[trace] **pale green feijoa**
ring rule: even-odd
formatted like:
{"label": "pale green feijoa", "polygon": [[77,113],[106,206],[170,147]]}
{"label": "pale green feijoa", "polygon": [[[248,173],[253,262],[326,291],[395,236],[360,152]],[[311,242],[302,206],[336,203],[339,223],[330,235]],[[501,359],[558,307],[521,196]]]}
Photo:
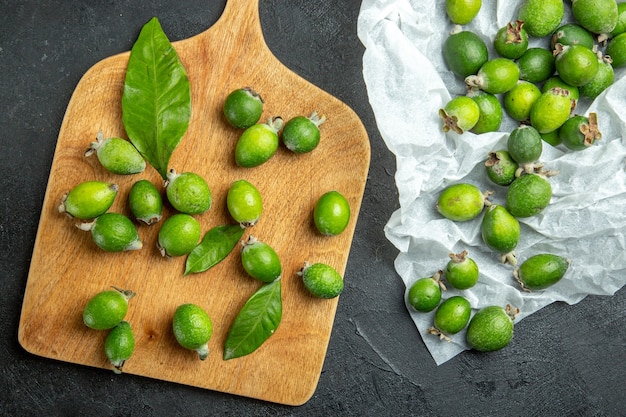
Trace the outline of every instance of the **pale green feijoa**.
{"label": "pale green feijoa", "polygon": [[593,111],[588,117],[581,115],[574,116],[567,120],[559,130],[559,137],[562,143],[569,149],[575,151],[585,150],[603,137],[598,127],[597,114]]}
{"label": "pale green feijoa", "polygon": [[246,129],[258,122],[262,114],[264,101],[261,96],[250,87],[235,89],[226,97],[223,107],[223,112],[227,121],[234,127]]}
{"label": "pale green feijoa", "polygon": [[577,22],[586,29],[591,32],[597,34],[609,34],[614,29],[617,24],[618,16],[618,9],[616,0],[572,0],[572,13]]}
{"label": "pale green feijoa", "polygon": [[459,25],[465,25],[472,21],[478,13],[482,4],[482,0],[446,0],[446,14],[453,23]]}
{"label": "pale green feijoa", "polygon": [[529,35],[538,38],[544,37],[549,35],[560,25],[564,15],[564,5],[562,0],[525,0],[519,10],[517,18],[525,22],[525,28]]}
{"label": "pale green feijoa", "polygon": [[602,93],[602,92],[613,84],[615,76],[612,64],[612,59],[608,56],[602,56],[601,52],[598,52],[598,71],[592,80],[579,88],[581,95],[590,99],[594,99]]}
{"label": "pale green feijoa", "polygon": [[507,140],[507,148],[510,155],[519,165],[521,170],[532,172],[534,168],[534,163],[541,157],[543,146],[543,141],[539,133],[534,127],[527,125],[521,125],[511,131]]}
{"label": "pale green feijoa", "polygon": [[500,350],[508,345],[512,339],[514,328],[513,320],[515,315],[519,310],[514,310],[508,305],[505,309],[499,306],[491,306],[485,307],[478,311],[471,319],[468,326],[466,336],[466,340],[468,344],[472,349],[483,352],[488,352]]}
{"label": "pale green feijoa", "polygon": [[612,66],[615,68],[620,68],[626,65],[626,33],[623,33],[610,40],[606,48],[605,53],[611,58],[612,62]]}
{"label": "pale green feijoa", "polygon": [[529,120],[530,112],[532,106],[541,95],[540,89],[533,83],[522,80],[521,79],[513,88],[504,94],[503,98],[503,102],[506,113],[515,120],[521,122]]}
{"label": "pale green feijoa", "polygon": [[241,253],[241,262],[244,269],[251,277],[263,282],[272,282],[281,277],[282,269],[281,260],[275,250],[268,244],[260,241],[255,237],[250,235],[247,241],[243,243],[243,247]]}
{"label": "pale green feijoa", "polygon": [[433,321],[434,326],[427,329],[427,332],[438,336],[443,340],[451,340],[446,336],[458,333],[466,327],[471,317],[471,304],[465,297],[457,295],[444,300],[438,307],[435,313]]}
{"label": "pale green feijoa", "polygon": [[552,188],[550,183],[544,175],[536,173],[527,173],[516,178],[510,185],[507,190],[506,199],[506,207],[510,214],[519,218],[530,217],[538,214],[544,210],[550,202],[552,195]]}
{"label": "pale green feijoa", "polygon": [[626,2],[622,2],[617,4],[618,8],[618,18],[616,26],[610,34],[610,37],[615,37],[620,34],[626,32]]}
{"label": "pale green feijoa", "polygon": [[468,289],[474,286],[477,282],[479,278],[479,271],[478,266],[474,260],[468,256],[467,249],[457,254],[451,253],[450,258],[446,266],[445,273],[445,280],[453,287],[460,290]]}
{"label": "pale green feijoa", "polygon": [[91,232],[92,239],[97,246],[106,251],[113,252],[136,250],[142,249],[143,245],[141,241],[136,227],[128,217],[119,213],[109,212],[101,215],[89,223],[80,223],[76,226],[82,230]]}
{"label": "pale green feijoa", "polygon": [[158,236],[157,247],[163,256],[173,257],[185,255],[191,252],[197,245],[200,239],[201,233],[201,228],[199,223],[195,218],[190,215],[182,213],[177,213],[166,219],[163,223],[159,231]]}
{"label": "pale green feijoa", "polygon": [[178,306],[174,313],[172,323],[172,327],[174,335],[178,343],[184,348],[196,351],[200,360],[205,360],[208,356],[209,352],[208,343],[210,341],[213,331],[213,326],[211,318],[203,308],[195,304],[190,303],[186,303]]}
{"label": "pale green feijoa", "polygon": [[113,289],[102,291],[96,294],[88,301],[83,310],[83,321],[86,326],[92,329],[99,330],[105,330],[113,328],[123,320],[128,311],[128,301],[136,295],[133,291],[120,289],[113,286]]}
{"label": "pale green feijoa", "polygon": [[100,181],[87,181],[77,185],[68,193],[62,197],[62,200],[58,208],[59,212],[66,213],[70,216],[78,219],[85,220],[93,219],[105,213],[112,205],[119,189],[118,185]]}
{"label": "pale green feijoa", "polygon": [[555,51],[556,55],[555,60],[555,67],[561,79],[568,84],[579,87],[584,85],[591,81],[598,71],[598,61],[596,53],[586,47],[579,45],[568,45],[564,46],[557,44]]}
{"label": "pale green feijoa", "polygon": [[191,172],[184,172],[179,174],[172,168],[167,175],[166,188],[166,194],[169,202],[175,209],[182,213],[193,215],[204,213],[210,209],[212,202],[212,195],[209,187],[206,181],[198,174]]}
{"label": "pale green feijoa", "polygon": [[518,58],[527,50],[529,42],[528,34],[524,28],[524,22],[519,20],[507,23],[507,25],[499,29],[495,36],[493,43],[496,51],[501,57],[512,59]]}
{"label": "pale green feijoa", "polygon": [[318,262],[312,264],[306,263],[298,275],[302,277],[303,283],[306,289],[315,297],[328,299],[336,297],[340,295],[344,288],[343,278],[341,276],[334,268],[327,264]]}
{"label": "pale green feijoa", "polygon": [[442,296],[442,289],[445,289],[440,279],[444,271],[439,271],[431,277],[421,278],[415,281],[408,290],[407,299],[409,305],[418,312],[429,312],[435,309],[440,303]]}
{"label": "pale green feijoa", "polygon": [[105,169],[114,174],[126,175],[139,173],[145,170],[146,163],[142,156],[132,144],[128,141],[117,137],[105,138],[101,130],[96,137],[96,141],[91,143],[90,148],[85,152],[85,156],[90,156],[95,152],[99,161]]}
{"label": "pale green feijoa", "polygon": [[157,223],[161,220],[163,208],[162,198],[161,194],[154,184],[148,180],[143,179],[134,183],[129,193],[129,204],[132,214],[136,219],[149,225]]}
{"label": "pale green feijoa", "polygon": [[455,75],[464,79],[467,76],[476,74],[483,64],[487,62],[488,58],[488,50],[486,44],[478,35],[473,32],[465,30],[460,30],[459,27],[454,30],[444,42],[443,49],[443,54],[444,60],[447,66]]}
{"label": "pale green feijoa", "polygon": [[559,136],[559,129],[553,131],[541,134],[542,140],[547,143],[555,147],[561,144],[561,140]]}
{"label": "pale green feijoa", "polygon": [[575,86],[572,86],[566,83],[557,75],[551,77],[544,82],[541,89],[541,92],[544,93],[554,87],[558,87],[568,91],[572,102],[570,111],[573,112],[576,107],[578,101],[580,96],[579,88]]}
{"label": "pale green feijoa", "polygon": [[253,184],[248,181],[242,179],[233,182],[229,188],[227,195],[227,207],[229,212],[235,221],[239,223],[243,227],[250,227],[255,225],[259,219],[263,211],[263,203],[261,195],[257,188]]}
{"label": "pale green feijoa", "polygon": [[469,88],[478,88],[489,93],[496,94],[504,93],[513,88],[520,78],[520,71],[515,62],[509,59],[500,57],[489,60],[481,67],[476,75],[470,75],[464,79]]}
{"label": "pale green feijoa", "polygon": [[595,42],[591,33],[581,26],[575,23],[566,23],[558,28],[553,34],[551,38],[551,47],[553,51],[557,44],[566,45],[571,45],[576,44],[584,46],[590,49],[593,49]]}
{"label": "pale green feijoa", "polygon": [[557,255],[546,253],[542,253],[531,257],[524,261],[519,267],[514,270],[514,277],[525,291],[542,290],[547,288],[555,284],[561,280],[567,271],[571,261],[563,257]]}
{"label": "pale green feijoa", "polygon": [[442,131],[447,132],[451,130],[458,134],[462,134],[466,131],[471,129],[475,126],[479,119],[480,111],[479,105],[471,98],[466,96],[459,96],[452,99],[446,104],[444,108],[439,110],[439,115],[443,120]]}
{"label": "pale green feijoa", "polygon": [[542,94],[535,102],[531,109],[530,116],[531,125],[541,134],[547,133],[558,129],[570,116],[572,103],[569,91],[559,87],[553,87]]}
{"label": "pale green feijoa", "polygon": [[244,131],[237,142],[235,150],[235,159],[238,166],[245,167],[256,167],[266,162],[276,153],[279,143],[278,131],[283,127],[283,118],[277,117],[273,119],[271,117],[267,123],[261,123],[251,126]]}
{"label": "pale green feijoa", "polygon": [[477,217],[483,210],[485,203],[485,195],[475,185],[467,183],[458,183],[446,187],[440,194],[435,207],[439,213],[450,220],[462,222],[471,220]]}
{"label": "pale green feijoa", "polygon": [[488,207],[483,218],[481,225],[481,235],[483,240],[489,248],[501,254],[501,259],[503,263],[508,263],[515,265],[517,262],[513,251],[519,242],[521,232],[520,225],[517,219],[508,212],[503,206],[494,204]]}
{"label": "pale green feijoa", "polygon": [[498,185],[505,186],[509,185],[515,178],[519,165],[511,157],[508,151],[504,150],[499,150],[494,152],[490,152],[485,163],[485,167],[488,178],[494,183]]}
{"label": "pale green feijoa", "polygon": [[551,50],[539,47],[533,47],[526,50],[516,61],[516,63],[520,70],[520,79],[533,83],[540,83],[546,80],[554,74],[555,70],[555,59]]}
{"label": "pale green feijoa", "polygon": [[324,123],[326,119],[324,115],[320,116],[314,111],[309,117],[301,116],[297,116],[289,120],[284,126],[281,135],[282,141],[288,149],[296,153],[306,153],[311,151],[317,147],[319,143],[321,134],[319,126]]}
{"label": "pale green feijoa", "polygon": [[333,236],[338,235],[345,230],[350,220],[351,212],[349,202],[342,194],[334,190],[325,193],[319,198],[314,207],[313,214],[314,223],[318,231],[322,234],[328,236]]}
{"label": "pale green feijoa", "polygon": [[124,364],[133,354],[135,346],[135,339],[130,323],[126,321],[122,321],[112,329],[105,340],[104,350],[107,357],[113,366],[114,367],[113,371],[117,374],[122,373],[122,369]]}
{"label": "pale green feijoa", "polygon": [[502,106],[499,99],[495,95],[476,89],[472,89],[467,94],[467,96],[474,100],[478,104],[479,110],[479,117],[477,122],[471,130],[472,133],[479,134],[498,131],[501,125],[503,114]]}

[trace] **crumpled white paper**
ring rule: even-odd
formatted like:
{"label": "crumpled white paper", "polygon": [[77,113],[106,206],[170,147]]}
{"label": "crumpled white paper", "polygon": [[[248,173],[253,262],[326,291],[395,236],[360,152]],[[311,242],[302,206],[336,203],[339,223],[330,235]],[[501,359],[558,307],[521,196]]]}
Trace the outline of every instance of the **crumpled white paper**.
{"label": "crumpled white paper", "polygon": [[[467,250],[480,267],[479,283],[470,290],[460,291],[449,288],[444,297],[461,294],[468,298],[475,310],[489,305],[512,306],[520,309],[516,322],[556,300],[574,304],[590,294],[612,295],[626,283],[626,92],[626,73],[622,70],[616,71],[616,83],[591,103],[581,100],[576,110],[577,115],[596,111],[603,138],[589,149],[577,153],[545,144],[541,159],[548,169],[561,171],[559,175],[549,178],[554,190],[551,204],[539,215],[521,220],[522,234],[516,253],[520,263],[532,255],[546,252],[568,257],[573,261],[564,279],[546,291],[527,293],[520,290],[512,275],[513,267],[499,262],[499,256],[484,245],[480,236],[480,217],[470,222],[456,223],[441,217],[434,208],[439,192],[451,183],[468,182],[496,192],[492,202],[504,203],[505,188],[493,185],[485,177],[484,162],[489,151],[506,148],[508,133],[518,124],[506,117],[499,132],[477,135],[467,132],[460,136],[452,132],[444,134],[438,112],[452,97],[466,93],[464,83],[447,69],[441,53],[443,43],[454,26],[445,15],[445,2],[434,0],[363,0],[358,20],[358,35],[364,45],[363,72],[369,98],[382,137],[397,159],[396,183],[399,193],[400,208],[391,216],[385,228],[386,236],[400,251],[394,266],[406,285],[407,291],[413,282],[445,268],[449,254]],[[498,29],[515,19],[521,0],[504,2],[484,2],[479,15],[464,28],[479,34],[490,48],[490,57],[496,57],[491,41]],[[450,344],[425,331],[432,323],[434,313],[418,313],[406,306],[435,362],[442,364],[467,348],[464,332],[454,335]],[[530,46],[548,46],[548,39],[533,39]],[[567,4],[565,21],[571,21],[571,12]]]}

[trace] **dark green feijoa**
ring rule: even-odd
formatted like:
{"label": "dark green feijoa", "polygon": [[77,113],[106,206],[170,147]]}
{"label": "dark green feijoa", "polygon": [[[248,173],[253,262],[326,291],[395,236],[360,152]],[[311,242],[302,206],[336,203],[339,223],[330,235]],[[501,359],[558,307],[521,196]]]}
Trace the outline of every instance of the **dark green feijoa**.
{"label": "dark green feijoa", "polygon": [[616,0],[572,0],[572,13],[577,22],[583,27],[589,31],[596,34],[608,34],[613,31],[617,23],[618,15],[618,9]]}
{"label": "dark green feijoa", "polygon": [[541,157],[543,146],[543,142],[539,133],[534,127],[527,125],[521,125],[510,132],[507,142],[507,148],[510,155],[519,165],[520,170],[524,170],[531,173],[534,169],[534,163]]}
{"label": "dark green feijoa", "polygon": [[132,221],[126,215],[110,212],[101,215],[89,223],[81,223],[76,226],[82,230],[91,232],[92,239],[97,246],[106,251],[113,252],[117,252],[141,249],[143,245],[136,228]]}
{"label": "dark green feijoa", "polygon": [[259,121],[263,110],[263,98],[255,91],[249,87],[233,90],[226,98],[223,107],[223,112],[227,121],[234,127],[246,129]]}
{"label": "dark green feijoa", "polygon": [[541,92],[544,93],[552,88],[557,87],[568,91],[570,98],[572,102],[570,112],[573,112],[576,107],[578,101],[580,96],[579,89],[578,87],[570,85],[566,83],[557,75],[551,77],[545,81],[541,89]]}
{"label": "dark green feijoa", "polygon": [[243,227],[250,227],[255,225],[261,216],[263,209],[263,203],[261,195],[257,188],[251,183],[243,179],[233,182],[229,188],[227,195],[227,208],[233,219],[239,223]]}
{"label": "dark green feijoa", "polygon": [[277,279],[281,276],[282,270],[281,262],[279,257],[275,250],[269,245],[256,239],[254,236],[250,235],[247,241],[243,243],[243,248],[241,252],[241,260],[244,270],[252,277],[260,281],[267,282],[271,282]]}
{"label": "dark green feijoa", "polygon": [[618,8],[618,18],[617,23],[614,29],[610,33],[610,37],[615,37],[625,32],[626,32],[626,2],[622,2],[617,4]]}
{"label": "dark green feijoa", "polygon": [[112,329],[105,340],[104,350],[107,357],[113,366],[114,367],[113,371],[117,374],[122,373],[122,369],[124,364],[133,354],[135,347],[135,338],[130,324],[126,321],[122,321]]}
{"label": "dark green feijoa", "polygon": [[471,288],[477,283],[479,276],[479,271],[478,266],[474,260],[466,255],[469,253],[465,250],[457,254],[451,253],[450,258],[446,266],[445,273],[445,279],[451,286],[457,289],[463,290]]}
{"label": "dark green feijoa", "polygon": [[71,217],[83,220],[93,219],[103,214],[111,207],[119,189],[118,185],[100,181],[86,181],[75,186],[70,192],[63,196],[60,204],[58,208],[59,212],[66,213]]}
{"label": "dark green feijoa", "polygon": [[537,99],[541,96],[541,92],[535,84],[521,79],[513,88],[504,94],[503,99],[504,108],[509,116],[515,120],[521,122],[529,120],[531,108]]}
{"label": "dark green feijoa", "polygon": [[498,131],[501,125],[503,114],[502,106],[499,99],[495,95],[476,89],[468,91],[467,96],[474,100],[478,104],[479,110],[479,117],[477,122],[471,130],[474,134],[479,134]]}
{"label": "dark green feijoa", "polygon": [[500,57],[488,61],[481,67],[476,75],[470,75],[464,79],[469,88],[478,88],[489,93],[496,94],[504,93],[513,88],[520,78],[520,71],[515,62],[509,59]]}
{"label": "dark green feijoa", "polygon": [[563,46],[557,43],[555,51],[556,55],[555,60],[555,67],[561,79],[568,84],[579,87],[584,85],[591,81],[598,71],[598,61],[596,53],[586,47],[579,45],[569,45]]}
{"label": "dark green feijoa", "polygon": [[550,132],[544,133],[541,134],[542,140],[550,145],[554,146],[554,147],[559,145],[560,143],[561,145],[561,140],[559,134],[559,130],[555,130]]}
{"label": "dark green feijoa", "polygon": [[427,333],[437,335],[440,339],[450,341],[450,338],[446,336],[458,333],[466,327],[471,317],[471,304],[466,298],[457,295],[444,300],[438,307],[435,313],[433,321],[434,326],[427,329]]}
{"label": "dark green feijoa", "polygon": [[470,31],[466,31],[454,30],[445,41],[443,47],[443,57],[448,68],[457,76],[462,78],[476,74],[482,65],[488,61],[488,50],[484,41],[477,35]]}
{"label": "dark green feijoa", "polygon": [[467,183],[459,183],[448,186],[441,192],[435,207],[440,214],[449,219],[455,221],[468,221],[477,217],[483,210],[485,203],[485,195],[474,185]]}
{"label": "dark green feijoa", "polygon": [[128,301],[135,296],[134,292],[113,287],[113,289],[101,291],[89,299],[83,310],[83,321],[86,326],[92,329],[99,330],[105,330],[113,328],[121,322],[127,314],[128,308]]}
{"label": "dark green feijoa", "polygon": [[498,150],[500,151],[490,152],[485,163],[486,171],[488,178],[497,185],[506,186],[510,184],[515,179],[517,170],[518,170],[519,166],[510,155],[508,151],[504,150]]}
{"label": "dark green feijoa", "polygon": [[244,233],[244,229],[238,225],[229,224],[211,228],[205,235],[202,240],[189,254],[186,260],[185,270],[184,275],[203,272],[211,268],[223,260],[235,247]]}
{"label": "dark green feijoa", "polygon": [[588,117],[581,115],[574,116],[567,120],[559,130],[559,136],[563,144],[569,149],[575,151],[585,150],[603,137],[599,129],[597,119],[597,113],[591,112]]}
{"label": "dark green feijoa", "polygon": [[626,33],[623,33],[610,40],[606,48],[605,53],[611,58],[612,62],[612,66],[615,68],[620,68],[626,65]]}
{"label": "dark green feijoa", "polygon": [[134,183],[129,193],[129,204],[132,214],[136,219],[149,225],[157,223],[161,220],[163,207],[162,198],[161,194],[154,184],[148,180],[143,179]]}
{"label": "dark green feijoa", "polygon": [[555,284],[561,280],[570,266],[570,260],[557,255],[544,253],[532,256],[523,262],[519,267],[514,270],[514,276],[522,288],[527,291],[538,290],[543,290]]}
{"label": "dark green feijoa", "polygon": [[568,90],[558,87],[553,87],[542,94],[535,102],[531,109],[530,116],[530,124],[541,134],[547,133],[558,129],[570,116],[572,105],[572,101]]}
{"label": "dark green feijoa", "polygon": [[433,277],[421,278],[415,281],[408,290],[407,299],[408,303],[417,311],[422,312],[428,312],[434,310],[440,303],[442,295],[441,290],[445,289],[440,279],[444,271],[438,271]]}
{"label": "dark green feijoa", "polygon": [[174,257],[189,254],[198,244],[201,234],[201,228],[199,222],[190,215],[182,213],[177,213],[166,219],[161,226],[158,234],[157,247],[163,256]]}
{"label": "dark green feijoa", "polygon": [[466,334],[466,340],[469,346],[473,349],[482,352],[488,352],[500,350],[508,345],[512,339],[513,335],[514,327],[513,321],[518,309],[513,310],[511,306],[507,304],[507,308],[503,308],[499,306],[491,306],[485,307],[477,312],[471,319],[468,326]]}
{"label": "dark green feijoa", "polygon": [[612,59],[608,56],[602,56],[601,52],[598,52],[598,71],[592,80],[586,84],[580,87],[580,94],[591,99],[594,99],[602,93],[602,92],[613,84],[615,76],[612,64]]}
{"label": "dark green feijoa", "polygon": [[552,196],[552,188],[545,175],[534,173],[527,173],[516,178],[507,189],[506,200],[506,207],[510,214],[518,218],[529,217],[536,215],[543,211],[548,205]]}
{"label": "dark green feijoa", "polygon": [[560,25],[564,15],[564,5],[562,0],[525,0],[519,10],[517,18],[525,22],[525,28],[529,35],[538,38],[544,37],[549,35]]}
{"label": "dark green feijoa", "polygon": [[117,137],[105,138],[101,130],[96,137],[96,141],[91,143],[90,148],[85,152],[85,156],[90,156],[95,153],[102,166],[111,173],[123,175],[135,174],[144,171],[146,163],[141,155],[134,146],[128,141]]}
{"label": "dark green feijoa", "polygon": [[289,120],[284,126],[281,135],[282,141],[288,149],[296,153],[306,153],[311,151],[318,146],[320,139],[320,131],[319,126],[326,121],[325,115],[320,116],[314,111],[309,117],[301,116],[297,116]]}
{"label": "dark green feijoa", "polygon": [[481,8],[482,0],[446,0],[446,13],[448,17],[454,24],[461,25],[467,24],[475,18]]}
{"label": "dark green feijoa", "polygon": [[197,352],[199,360],[204,360],[208,357],[209,351],[208,345],[213,333],[213,324],[211,318],[205,310],[198,305],[190,303],[186,303],[178,306],[174,313],[172,321],[172,329],[177,342],[184,348]]}
{"label": "dark green feijoa", "polygon": [[493,43],[496,51],[501,57],[512,59],[518,58],[527,50],[529,41],[527,32],[523,27],[525,22],[518,20],[517,21],[507,23],[507,25],[499,29],[495,36]]}
{"label": "dark green feijoa", "polygon": [[351,212],[348,200],[338,191],[333,190],[325,193],[319,198],[314,207],[313,212],[313,218],[315,226],[320,233],[326,236],[336,236],[343,232],[346,228],[350,220]]}
{"label": "dark green feijoa", "polygon": [[508,263],[515,265],[517,262],[513,251],[519,242],[520,236],[520,225],[517,219],[508,212],[503,206],[494,204],[488,207],[483,218],[481,225],[481,237],[488,247],[502,255],[501,259],[503,263]]}
{"label": "dark green feijoa", "polygon": [[480,109],[477,103],[472,98],[465,96],[459,96],[450,100],[443,109],[439,109],[439,115],[443,120],[442,131],[447,132],[451,130],[458,134],[462,134],[466,131],[471,129],[475,126],[479,119],[480,113]]}
{"label": "dark green feijoa", "polygon": [[553,75],[555,71],[555,59],[552,51],[539,47],[534,47],[526,50],[516,61],[516,63],[520,70],[520,79],[533,83],[539,83],[544,81]]}
{"label": "dark green feijoa", "polygon": [[318,263],[310,264],[306,261],[302,269],[297,274],[302,277],[303,283],[305,287],[311,295],[320,298],[330,299],[339,296],[343,290],[344,286],[343,278],[336,270],[329,265],[322,263]]}
{"label": "dark green feijoa", "polygon": [[594,46],[594,39],[591,33],[581,26],[575,23],[567,23],[556,29],[551,38],[551,47],[553,51],[557,44],[566,45],[572,45],[576,44],[584,46],[592,50]]}
{"label": "dark green feijoa", "polygon": [[203,213],[210,209],[212,202],[212,195],[209,187],[206,181],[200,175],[190,172],[184,172],[179,174],[172,168],[167,175],[166,188],[166,193],[168,200],[173,207],[180,212],[186,214],[195,215]]}
{"label": "dark green feijoa", "polygon": [[235,150],[235,159],[238,166],[245,167],[256,167],[268,161],[276,152],[279,144],[278,131],[283,127],[283,121],[279,116],[274,119],[270,118],[267,123],[261,123],[251,126],[244,131],[237,142]]}

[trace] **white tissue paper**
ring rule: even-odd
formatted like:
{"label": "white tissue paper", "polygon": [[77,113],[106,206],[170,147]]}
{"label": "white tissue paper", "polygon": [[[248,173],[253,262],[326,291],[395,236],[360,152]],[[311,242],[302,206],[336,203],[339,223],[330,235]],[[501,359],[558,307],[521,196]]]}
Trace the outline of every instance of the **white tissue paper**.
{"label": "white tissue paper", "polygon": [[[459,135],[453,132],[444,133],[438,111],[452,98],[465,93],[465,83],[448,70],[442,56],[442,44],[455,26],[447,19],[444,0],[363,0],[358,19],[358,35],[364,45],[363,72],[369,98],[382,138],[397,160],[396,184],[398,189],[400,208],[394,212],[385,227],[386,237],[400,250],[394,266],[408,289],[417,279],[430,276],[446,266],[450,254],[467,250],[480,268],[479,284],[462,292],[448,287],[444,298],[460,293],[467,298],[475,311],[488,305],[512,306],[520,309],[516,322],[556,300],[574,304],[590,294],[612,295],[626,283],[626,176],[624,159],[626,155],[626,79],[624,69],[616,70],[616,82],[593,102],[581,100],[574,113],[587,115],[596,111],[602,139],[590,148],[576,152],[544,143],[541,160],[547,169],[560,171],[559,175],[549,178],[554,193],[550,204],[539,216],[521,219],[521,238],[516,250],[518,264],[537,253],[551,253],[570,258],[572,263],[564,278],[557,284],[543,291],[530,293],[522,291],[512,275],[514,267],[501,263],[498,255],[485,246],[480,235],[481,217],[468,222],[456,223],[443,218],[434,208],[440,191],[450,184],[464,182],[475,184],[482,190],[494,190],[493,203],[504,203],[505,188],[490,183],[485,174],[484,162],[489,152],[506,148],[508,133],[519,124],[506,116],[500,131],[477,135],[469,132]],[[490,50],[490,58],[496,57],[492,42],[497,30],[515,19],[522,0],[504,2],[484,1],[478,16],[464,28],[480,35]],[[435,362],[440,365],[467,348],[464,331],[453,336],[448,343],[425,331],[432,323],[434,313],[419,313],[406,306]],[[549,47],[549,39],[531,39],[531,46]],[[568,3],[563,23],[573,20]]]}

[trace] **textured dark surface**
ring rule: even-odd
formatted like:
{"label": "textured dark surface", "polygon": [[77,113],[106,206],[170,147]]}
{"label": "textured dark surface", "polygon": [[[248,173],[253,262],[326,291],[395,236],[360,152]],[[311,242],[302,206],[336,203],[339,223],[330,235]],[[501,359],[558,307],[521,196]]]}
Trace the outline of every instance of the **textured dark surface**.
{"label": "textured dark surface", "polygon": [[39,415],[63,416],[288,415],[319,416],[323,415],[518,416],[626,416],[626,289],[611,297],[589,297],[577,305],[554,304],[518,323],[514,340],[505,350],[486,355],[467,351],[437,368],[403,306],[404,285],[392,267],[397,251],[386,239],[382,228],[398,204],[394,182],[395,160],[378,133],[361,74],[363,47],[356,35],[359,1],[261,0],[260,11],[267,45],[282,62],[305,78],[347,103],[359,114],[369,133],[372,150],[370,174],[345,277],[346,287],[341,298],[325,363],[315,395],[302,407],[288,407],[130,375],[117,376],[110,372],[36,357],[25,352],[16,341],[20,310],[43,197],[60,125],[74,87],[88,68],[106,57],[130,49],[142,24],[157,15],[171,40],[180,40],[200,33],[216,21],[224,7],[225,1],[190,0],[178,3],[165,1],[0,1],[0,165],[2,169],[0,219],[0,278],[2,282],[0,301],[0,415],[16,416]]}

